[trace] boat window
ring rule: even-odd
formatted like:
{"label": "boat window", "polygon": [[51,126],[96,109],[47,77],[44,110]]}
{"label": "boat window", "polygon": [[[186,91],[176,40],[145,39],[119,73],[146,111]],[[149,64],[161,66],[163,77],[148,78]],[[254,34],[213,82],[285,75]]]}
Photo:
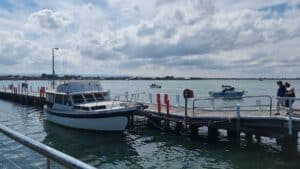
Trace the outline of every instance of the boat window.
{"label": "boat window", "polygon": [[79,106],[74,106],[74,109],[85,110],[85,111],[89,111],[89,107]]}
{"label": "boat window", "polygon": [[54,95],[49,93],[46,93],[46,97],[48,102],[54,103]]}
{"label": "boat window", "polygon": [[73,95],[73,100],[75,104],[78,103],[84,103],[84,97],[83,99],[82,95]]}
{"label": "boat window", "polygon": [[63,98],[65,106],[66,105],[72,105],[70,96],[64,95]]}
{"label": "boat window", "polygon": [[63,95],[56,95],[55,98],[55,103],[58,104],[63,104]]}
{"label": "boat window", "polygon": [[87,102],[90,102],[95,101],[95,100],[92,94],[85,94],[84,96]]}
{"label": "boat window", "polygon": [[96,106],[90,108],[93,110],[107,109],[106,108],[106,106],[104,105],[100,105],[102,106]]}
{"label": "boat window", "polygon": [[97,101],[103,101],[104,99],[104,94],[106,93],[94,93],[95,96]]}

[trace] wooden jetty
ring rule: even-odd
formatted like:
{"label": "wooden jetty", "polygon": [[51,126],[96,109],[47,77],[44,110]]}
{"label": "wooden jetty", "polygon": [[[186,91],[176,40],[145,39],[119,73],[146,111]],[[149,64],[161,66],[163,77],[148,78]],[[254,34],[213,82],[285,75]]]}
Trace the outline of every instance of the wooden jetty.
{"label": "wooden jetty", "polygon": [[[218,140],[218,130],[222,129],[227,131],[227,135],[229,140],[239,141],[243,132],[247,139],[251,139],[255,138],[259,141],[261,136],[276,138],[277,143],[282,145],[283,152],[291,153],[291,149],[295,153],[297,152],[298,140],[298,133],[300,130],[300,115],[292,109],[283,110],[281,115],[273,115],[272,103],[269,110],[243,110],[238,104],[234,109],[228,110],[205,109],[193,106],[192,108],[188,108],[177,106],[170,106],[163,104],[159,109],[157,104],[143,103],[147,108],[133,113],[130,117],[131,123],[135,119],[134,116],[143,116],[147,118],[149,124],[158,128],[168,131],[173,131],[176,133],[183,133],[192,136],[197,136],[200,127],[208,127],[208,138],[211,140]],[[29,92],[25,94],[15,93],[8,91],[0,91],[0,98],[16,102],[38,106],[43,106],[46,102],[45,97],[39,93]],[[189,99],[190,103],[195,101],[198,99]],[[285,114],[289,111],[288,115]]]}
{"label": "wooden jetty", "polygon": [[0,98],[6,100],[20,103],[28,105],[39,106],[37,107],[42,107],[46,104],[46,100],[44,96],[44,95],[39,92],[25,92],[21,93],[13,92],[9,90],[1,90],[0,93]]}

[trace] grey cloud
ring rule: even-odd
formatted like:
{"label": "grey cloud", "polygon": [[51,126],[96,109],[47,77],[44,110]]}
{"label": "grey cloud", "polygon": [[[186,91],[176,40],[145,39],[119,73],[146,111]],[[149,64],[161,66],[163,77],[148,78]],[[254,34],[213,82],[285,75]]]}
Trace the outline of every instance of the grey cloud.
{"label": "grey cloud", "polygon": [[166,5],[177,1],[178,0],[157,0],[156,2],[156,6]]}
{"label": "grey cloud", "polygon": [[68,17],[64,14],[47,9],[43,9],[43,10],[38,11],[31,14],[29,18],[29,21],[34,24],[36,24],[40,27],[46,29],[57,29],[62,28],[68,25],[71,21],[69,17]]}
{"label": "grey cloud", "polygon": [[176,11],[174,14],[174,18],[175,18],[179,21],[184,21],[184,14],[181,12],[183,11],[177,10]]}
{"label": "grey cloud", "polygon": [[20,40],[21,41],[14,40],[10,40],[12,41],[5,41],[1,43],[0,50],[0,64],[5,65],[13,65],[17,64],[21,62],[25,59],[31,56],[33,50],[29,42],[27,42]]}
{"label": "grey cloud", "polygon": [[[277,67],[281,69],[287,66],[297,66],[296,62],[300,63],[298,59],[293,61],[287,60],[286,61],[274,58],[272,54],[260,51],[252,53],[245,51],[248,58],[242,57],[236,61],[226,60],[224,62],[224,57],[217,59],[220,53],[258,46],[259,44],[270,43],[270,44],[296,37],[300,35],[300,20],[296,17],[282,16],[281,18],[275,17],[264,17],[267,12],[244,9],[224,13],[215,10],[211,2],[203,1],[191,1],[192,6],[178,6],[174,10],[170,10],[165,6],[161,6],[162,12],[157,14],[153,19],[141,21],[139,25],[133,25],[128,28],[124,28],[108,32],[94,33],[87,37],[82,37],[79,44],[80,53],[84,56],[89,56],[98,59],[109,59],[113,60],[120,59],[120,68],[124,69],[135,68],[147,65],[154,65],[167,67],[170,66],[186,69],[190,68],[223,71],[230,71],[234,70],[238,73],[250,73],[255,71],[267,72]],[[188,56],[198,56],[191,60]],[[296,11],[295,15],[300,16],[299,11]],[[216,55],[216,57],[211,56]]]}
{"label": "grey cloud", "polygon": [[[168,25],[161,22],[154,22],[151,24],[143,24],[138,27],[136,35],[140,38],[147,36],[152,40],[146,43],[141,40],[130,38],[126,38],[122,46],[114,49],[118,51],[132,57],[137,57],[144,58],[148,57],[153,58],[158,58],[172,56],[178,56],[213,53],[225,50],[233,50],[266,42],[270,42],[274,43],[283,40],[295,37],[300,35],[300,29],[291,29],[284,24],[298,23],[299,19],[279,18],[263,19],[264,12],[252,11],[246,10],[248,11],[242,11],[240,17],[238,12],[232,17],[227,19],[218,15],[208,16],[194,26],[190,26],[184,23],[180,24],[168,21]],[[225,27],[219,27],[220,22],[228,25]],[[175,36],[178,37],[176,41],[168,39]],[[183,29],[187,32],[182,32]]]}
{"label": "grey cloud", "polygon": [[144,66],[146,62],[148,64],[158,65],[162,65],[166,67],[170,67],[187,68],[196,68],[214,70],[220,70],[228,68],[226,65],[220,63],[219,61],[213,60],[209,58],[201,56],[195,59],[182,58],[173,56],[174,57],[162,58],[153,59],[149,58],[143,59],[139,58],[128,61],[123,62],[120,66],[122,68],[127,68]]}
{"label": "grey cloud", "polygon": [[201,69],[216,70],[223,70],[227,68],[226,65],[223,64],[217,61],[213,60],[209,58],[200,57],[202,58],[192,59],[184,59],[186,58],[181,59],[176,58],[170,59],[163,63],[166,66],[172,66],[181,67],[190,68],[192,67]]}
{"label": "grey cloud", "polygon": [[105,60],[112,59],[116,59],[120,56],[118,52],[113,50],[114,45],[117,43],[112,40],[114,39],[110,39],[110,36],[106,36],[106,34],[93,32],[95,33],[85,33],[78,36],[78,40],[79,39],[76,43],[76,47],[79,51],[82,56],[89,57],[94,59]]}
{"label": "grey cloud", "polygon": [[137,36],[144,37],[142,36],[153,35],[156,31],[156,29],[154,25],[146,24],[142,24],[137,31]]}
{"label": "grey cloud", "polygon": [[80,54],[83,56],[90,57],[96,59],[102,60],[111,59],[116,59],[116,57],[120,56],[116,53],[109,50],[105,50],[100,47],[97,47],[93,48],[80,48]]}
{"label": "grey cloud", "polygon": [[[216,52],[220,50],[224,50],[232,48],[236,34],[235,32],[228,32],[221,30],[213,29],[208,30],[204,30],[196,32],[191,36],[184,35],[180,37],[177,43],[163,41],[158,39],[150,42],[152,43],[143,44],[137,41],[127,41],[124,46],[117,49],[119,51],[124,53],[129,56],[136,57],[145,57],[156,58],[172,56],[179,56],[199,54],[204,54],[212,52]],[[177,32],[176,29],[171,30],[166,32],[171,34],[165,34],[168,38]]]}

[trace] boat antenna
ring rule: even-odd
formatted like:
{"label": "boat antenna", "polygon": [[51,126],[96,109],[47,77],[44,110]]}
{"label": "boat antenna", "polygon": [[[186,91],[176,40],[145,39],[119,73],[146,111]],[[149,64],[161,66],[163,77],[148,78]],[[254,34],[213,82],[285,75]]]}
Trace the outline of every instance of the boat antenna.
{"label": "boat antenna", "polygon": [[55,75],[54,60],[54,50],[58,50],[60,48],[52,48],[52,89],[54,89],[55,85]]}
{"label": "boat antenna", "polygon": [[62,57],[62,64],[63,78],[63,82],[65,85],[66,81],[66,58],[64,54]]}

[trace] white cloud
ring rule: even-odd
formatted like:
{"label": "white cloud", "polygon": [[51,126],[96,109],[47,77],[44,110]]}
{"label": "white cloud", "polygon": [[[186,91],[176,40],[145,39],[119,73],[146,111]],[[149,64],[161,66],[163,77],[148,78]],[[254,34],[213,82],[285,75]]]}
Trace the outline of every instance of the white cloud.
{"label": "white cloud", "polygon": [[30,26],[31,24],[34,28],[36,26],[39,28],[46,30],[55,30],[63,28],[67,26],[71,23],[71,18],[64,13],[60,12],[55,12],[51,10],[47,9],[42,9],[42,10],[35,12],[30,15],[28,19],[29,23]]}
{"label": "white cloud", "polygon": [[[0,12],[0,25],[4,27],[0,36],[7,37],[4,41],[0,42],[0,61],[2,65],[23,65],[30,63],[39,63],[38,66],[29,67],[30,71],[36,71],[40,73],[38,69],[48,70],[49,52],[52,47],[60,47],[59,55],[64,55],[71,64],[69,72],[82,73],[94,73],[99,71],[104,73],[119,72],[137,75],[164,75],[168,73],[176,75],[199,76],[209,74],[216,76],[241,75],[257,75],[257,70],[264,74],[283,72],[282,68],[287,65],[293,65],[286,72],[293,70],[300,70],[295,63],[299,57],[299,52],[295,44],[299,44],[300,26],[300,10],[298,1],[265,1],[259,0],[243,2],[232,1],[188,0],[146,1],[115,1],[87,2],[82,0],[75,3],[71,1],[54,1],[48,2],[34,1],[37,6],[33,9],[27,9],[22,11],[20,7],[17,15],[14,10],[10,11]],[[92,66],[78,68],[82,63],[88,61]],[[279,59],[290,56],[287,60]]]}

